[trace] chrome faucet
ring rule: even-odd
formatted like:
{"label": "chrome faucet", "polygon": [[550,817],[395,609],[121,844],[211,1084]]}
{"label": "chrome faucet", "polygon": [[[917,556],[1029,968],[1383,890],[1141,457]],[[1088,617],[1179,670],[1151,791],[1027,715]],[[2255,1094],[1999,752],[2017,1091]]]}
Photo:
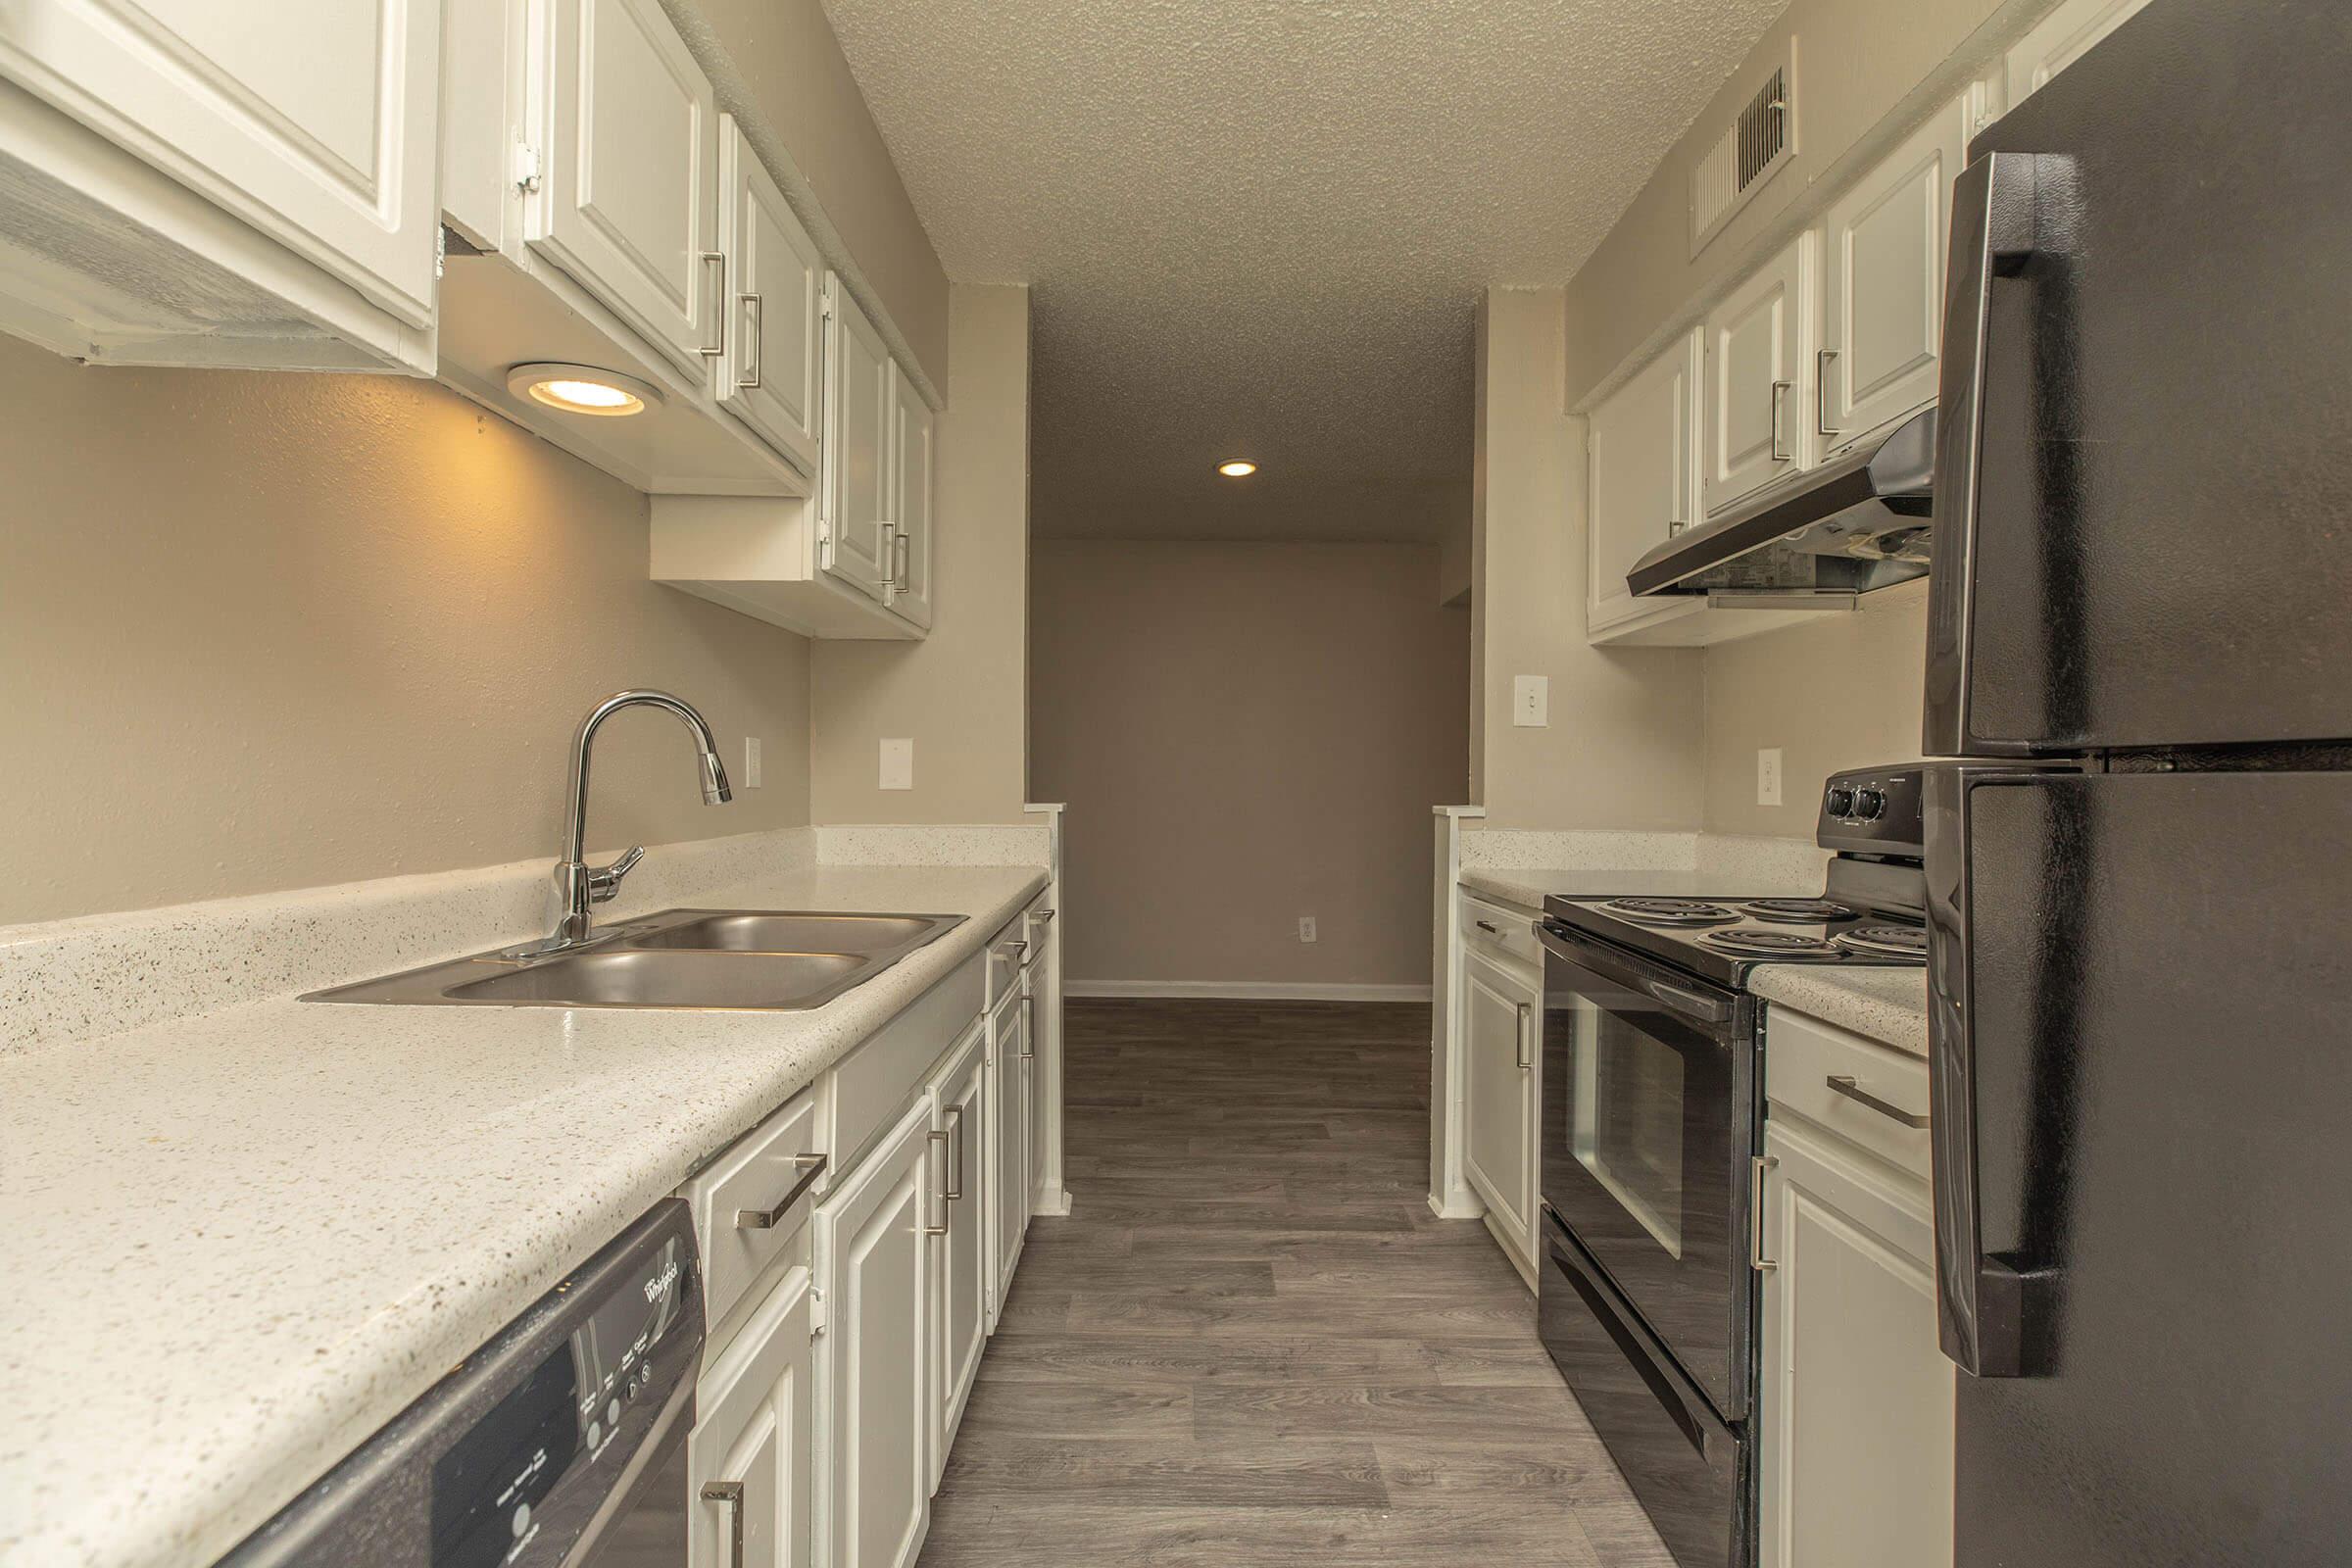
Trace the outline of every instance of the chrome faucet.
{"label": "chrome faucet", "polygon": [[630,690],[606,698],[587,714],[576,735],[570,765],[570,811],[564,856],[554,870],[560,913],[554,933],[542,941],[514,951],[515,956],[533,956],[574,949],[590,941],[591,906],[614,899],[624,878],[644,857],[644,846],[633,846],[609,866],[591,867],[584,862],[585,820],[592,742],[601,724],[614,713],[633,707],[651,707],[669,712],[688,728],[698,750],[703,799],[710,806],[731,801],[731,790],[710,727],[696,709],[674,696],[655,690]]}

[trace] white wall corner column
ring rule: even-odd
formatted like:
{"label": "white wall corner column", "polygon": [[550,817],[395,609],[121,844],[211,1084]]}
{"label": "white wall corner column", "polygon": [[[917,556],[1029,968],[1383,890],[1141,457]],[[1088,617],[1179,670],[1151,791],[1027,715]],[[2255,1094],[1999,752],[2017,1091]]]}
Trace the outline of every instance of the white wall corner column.
{"label": "white wall corner column", "polygon": [[1436,878],[1434,890],[1431,1019],[1431,1079],[1430,1207],[1440,1218],[1472,1219],[1483,1217],[1487,1206],[1467,1183],[1462,1166],[1464,1097],[1458,1022],[1462,953],[1459,888],[1461,822],[1485,818],[1483,806],[1441,806],[1433,808]]}
{"label": "white wall corner column", "polygon": [[1044,1140],[1043,1178],[1033,1211],[1036,1215],[1061,1217],[1072,1213],[1072,1198],[1066,1186],[1064,1159],[1063,985],[1064,861],[1063,803],[1025,804],[1023,812],[1044,817],[1050,834],[1048,906],[1057,911],[1044,934],[1045,950],[1039,959],[1046,983],[1043,1006],[1036,1014],[1041,1037],[1033,1046],[1046,1080],[1044,1100],[1046,1114],[1038,1135]]}

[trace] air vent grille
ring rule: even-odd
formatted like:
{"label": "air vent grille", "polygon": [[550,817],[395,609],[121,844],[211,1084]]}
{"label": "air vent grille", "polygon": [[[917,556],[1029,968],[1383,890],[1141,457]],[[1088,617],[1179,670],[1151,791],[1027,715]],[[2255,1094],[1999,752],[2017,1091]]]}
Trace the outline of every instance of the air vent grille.
{"label": "air vent grille", "polygon": [[1761,84],[1696,165],[1691,173],[1691,250],[1695,255],[1792,154],[1794,141],[1793,40],[1789,58],[1774,65]]}

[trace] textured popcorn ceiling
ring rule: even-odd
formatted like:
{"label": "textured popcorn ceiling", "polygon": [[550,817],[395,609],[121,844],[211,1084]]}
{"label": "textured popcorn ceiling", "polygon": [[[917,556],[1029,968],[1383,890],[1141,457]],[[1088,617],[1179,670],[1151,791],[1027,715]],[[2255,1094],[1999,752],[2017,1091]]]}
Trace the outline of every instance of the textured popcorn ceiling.
{"label": "textured popcorn ceiling", "polygon": [[[1034,285],[1034,526],[1039,535],[1206,538],[1434,538],[1466,514],[1472,451],[1472,311],[1485,285],[1564,283],[1786,0],[825,0],[838,35],[951,277]],[[1217,459],[1254,457],[1263,472],[1239,484],[1213,474]]]}

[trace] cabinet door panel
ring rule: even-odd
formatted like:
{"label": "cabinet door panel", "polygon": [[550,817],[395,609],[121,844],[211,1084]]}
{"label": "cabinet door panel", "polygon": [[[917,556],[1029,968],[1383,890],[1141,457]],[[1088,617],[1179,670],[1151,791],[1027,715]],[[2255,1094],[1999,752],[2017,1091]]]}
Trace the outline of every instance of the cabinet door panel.
{"label": "cabinet door panel", "polygon": [[1933,1568],[1952,1562],[1953,1366],[1940,1354],[1926,1193],[1906,1202],[1837,1154],[1779,1128],[1768,1128],[1764,1221],[1767,1258],[1777,1265],[1764,1275],[1759,1421],[1763,1568]]}
{"label": "cabinet door panel", "polygon": [[1540,1000],[1516,977],[1472,954],[1463,960],[1467,1128],[1464,1170],[1531,1260],[1535,1254],[1535,1066],[1540,1052],[1533,1034]]}
{"label": "cabinet door panel", "polygon": [[997,1152],[993,1200],[994,1312],[1001,1317],[1031,1215],[1026,1178],[1030,1153],[1034,1060],[1027,1033],[1028,1014],[1016,988],[992,1014],[991,1039],[994,1081],[994,1110],[990,1132]]}
{"label": "cabinet door panel", "polygon": [[938,1238],[935,1376],[936,1424],[933,1446],[933,1486],[937,1484],[972,1385],[987,1337],[989,1289],[992,1284],[984,1201],[990,1189],[989,1162],[995,1155],[987,1141],[985,1024],[976,1020],[963,1047],[953,1054],[934,1091],[946,1234]]}
{"label": "cabinet door panel", "polygon": [[[695,1512],[689,1558],[691,1568],[809,1568],[813,1558],[811,1292],[808,1270],[797,1267],[789,1272],[706,1375],[698,1392],[699,1419],[689,1441],[690,1502]],[[735,1510],[740,1509],[743,1546],[739,1565],[733,1551]],[[729,1485],[742,1488],[739,1499],[722,1494]]]}
{"label": "cabinet door panel", "polygon": [[1709,513],[1720,511],[1810,462],[1812,425],[1805,416],[1812,386],[1811,305],[1814,236],[1809,232],[1735,289],[1707,318],[1704,325],[1706,364],[1704,500]]}
{"label": "cabinet door panel", "polygon": [[822,564],[833,577],[877,599],[884,599],[891,566],[887,537],[892,487],[889,475],[893,367],[882,338],[834,274],[827,283],[830,316],[823,475],[826,549]]}
{"label": "cabinet door panel", "polygon": [[820,253],[730,115],[721,117],[720,178],[722,193],[720,250],[730,258],[730,320],[719,368],[719,399],[812,476],[818,467],[824,267]]}
{"label": "cabinet door panel", "polygon": [[932,577],[935,465],[935,415],[894,360],[890,368],[891,399],[891,500],[893,586],[888,601],[903,615],[926,627],[932,623]]}
{"label": "cabinet door panel", "polygon": [[1703,337],[1694,330],[1594,409],[1589,422],[1589,560],[1588,629],[1596,631],[1656,607],[1634,599],[1626,587],[1626,574],[1642,556],[1695,519],[1697,397]]}
{"label": "cabinet door panel", "polygon": [[20,22],[24,6],[0,7],[0,74],[10,77],[318,263],[413,325],[428,325],[434,302],[440,0],[327,0],[269,8],[268,19],[209,0],[48,0],[31,8],[39,23]]}
{"label": "cabinet door panel", "polygon": [[907,1112],[878,1148],[818,1210],[816,1244],[827,1303],[823,1438],[818,1447],[826,1500],[823,1560],[842,1568],[905,1568],[917,1554],[928,1519],[930,1477],[931,1249],[924,1231],[936,1207],[928,1152],[931,1112],[927,1099]]}
{"label": "cabinet door panel", "polygon": [[1832,446],[1842,447],[1936,401],[1942,304],[1942,281],[1951,182],[1961,162],[1968,111],[1962,102],[1942,110],[1833,205],[1828,216],[1822,346],[1827,354],[1816,398],[1821,424]]}
{"label": "cabinet door panel", "polygon": [[716,244],[716,112],[713,93],[657,0],[552,0],[540,121],[547,161],[529,218],[532,241],[682,368],[699,374],[705,348],[716,349],[723,319],[712,319],[725,284],[711,256]]}

